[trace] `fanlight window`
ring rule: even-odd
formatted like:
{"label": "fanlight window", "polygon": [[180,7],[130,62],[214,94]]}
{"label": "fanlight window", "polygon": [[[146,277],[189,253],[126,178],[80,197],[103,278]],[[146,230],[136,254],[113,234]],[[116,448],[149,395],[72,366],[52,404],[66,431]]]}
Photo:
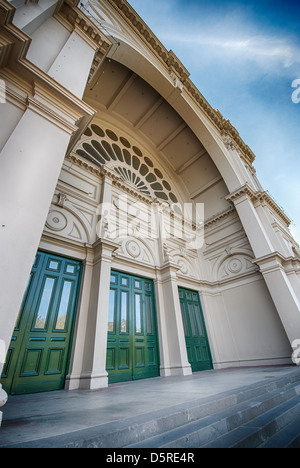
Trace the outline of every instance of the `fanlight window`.
{"label": "fanlight window", "polygon": [[77,154],[100,167],[105,165],[113,170],[119,175],[122,180],[131,185],[144,194],[151,196],[170,203],[171,205],[179,202],[172,189],[171,186],[161,171],[155,167],[151,159],[143,154],[139,148],[131,144],[126,138],[117,136],[113,131],[109,129],[105,131],[97,125],[93,124],[85,131],[83,139],[80,142],[75,151]]}

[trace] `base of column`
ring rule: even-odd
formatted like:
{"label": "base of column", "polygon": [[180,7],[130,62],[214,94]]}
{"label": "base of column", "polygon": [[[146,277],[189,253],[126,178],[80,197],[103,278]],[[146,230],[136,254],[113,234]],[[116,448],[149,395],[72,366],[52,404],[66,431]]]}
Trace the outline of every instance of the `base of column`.
{"label": "base of column", "polygon": [[188,366],[179,366],[161,367],[160,370],[160,374],[162,377],[177,376],[187,376],[192,375],[192,370],[190,365]]}
{"label": "base of column", "polygon": [[106,371],[104,374],[98,374],[93,375],[89,373],[87,374],[82,374],[78,376],[71,376],[67,377],[65,387],[66,390],[79,390],[77,389],[86,390],[96,390],[108,387],[108,375]]}
{"label": "base of column", "polygon": [[[0,407],[4,406],[6,404],[8,397],[7,393],[2,389],[2,385],[0,383]],[[0,411],[0,426],[1,428],[2,417],[3,415],[2,411]]]}

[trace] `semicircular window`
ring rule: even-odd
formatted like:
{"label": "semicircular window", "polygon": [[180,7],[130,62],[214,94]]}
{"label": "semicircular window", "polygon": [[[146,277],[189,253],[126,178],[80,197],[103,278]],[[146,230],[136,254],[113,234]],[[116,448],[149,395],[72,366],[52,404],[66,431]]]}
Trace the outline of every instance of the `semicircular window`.
{"label": "semicircular window", "polygon": [[169,182],[161,170],[155,167],[154,163],[149,156],[145,156],[141,150],[136,146],[131,144],[125,137],[118,137],[115,132],[109,129],[104,130],[94,123],[86,129],[82,138],[75,148],[75,153],[89,161],[100,167],[105,166],[115,171],[122,180],[142,193],[149,196],[168,202],[172,205],[179,202]]}

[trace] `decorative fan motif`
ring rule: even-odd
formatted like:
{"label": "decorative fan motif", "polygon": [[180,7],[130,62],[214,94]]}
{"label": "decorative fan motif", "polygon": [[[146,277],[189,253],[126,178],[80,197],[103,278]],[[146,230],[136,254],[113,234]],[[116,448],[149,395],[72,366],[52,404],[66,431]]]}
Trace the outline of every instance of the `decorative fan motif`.
{"label": "decorative fan motif", "polygon": [[85,132],[83,137],[75,150],[77,154],[100,167],[105,165],[115,171],[121,178],[124,181],[146,195],[152,196],[172,204],[178,203],[177,198],[173,192],[171,186],[159,169],[155,168],[151,159],[143,154],[139,148],[133,145],[124,137],[119,137],[111,130],[104,130],[97,125],[92,124]]}

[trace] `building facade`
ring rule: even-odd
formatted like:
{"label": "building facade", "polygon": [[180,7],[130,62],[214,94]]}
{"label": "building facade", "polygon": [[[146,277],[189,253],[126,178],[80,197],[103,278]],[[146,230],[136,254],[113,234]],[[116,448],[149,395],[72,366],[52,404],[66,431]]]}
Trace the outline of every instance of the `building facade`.
{"label": "building facade", "polygon": [[300,262],[299,247],[289,232],[290,220],[262,188],[253,166],[255,156],[227,119],[210,106],[189,78],[188,72],[172,51],[167,51],[143,21],[125,0],[68,0],[10,1],[0,0],[1,133],[0,138],[1,268],[0,355],[0,407],[6,403],[7,395],[65,389],[100,389],[111,383],[158,376],[187,375],[201,370],[243,366],[290,364],[294,341],[300,338]]}

